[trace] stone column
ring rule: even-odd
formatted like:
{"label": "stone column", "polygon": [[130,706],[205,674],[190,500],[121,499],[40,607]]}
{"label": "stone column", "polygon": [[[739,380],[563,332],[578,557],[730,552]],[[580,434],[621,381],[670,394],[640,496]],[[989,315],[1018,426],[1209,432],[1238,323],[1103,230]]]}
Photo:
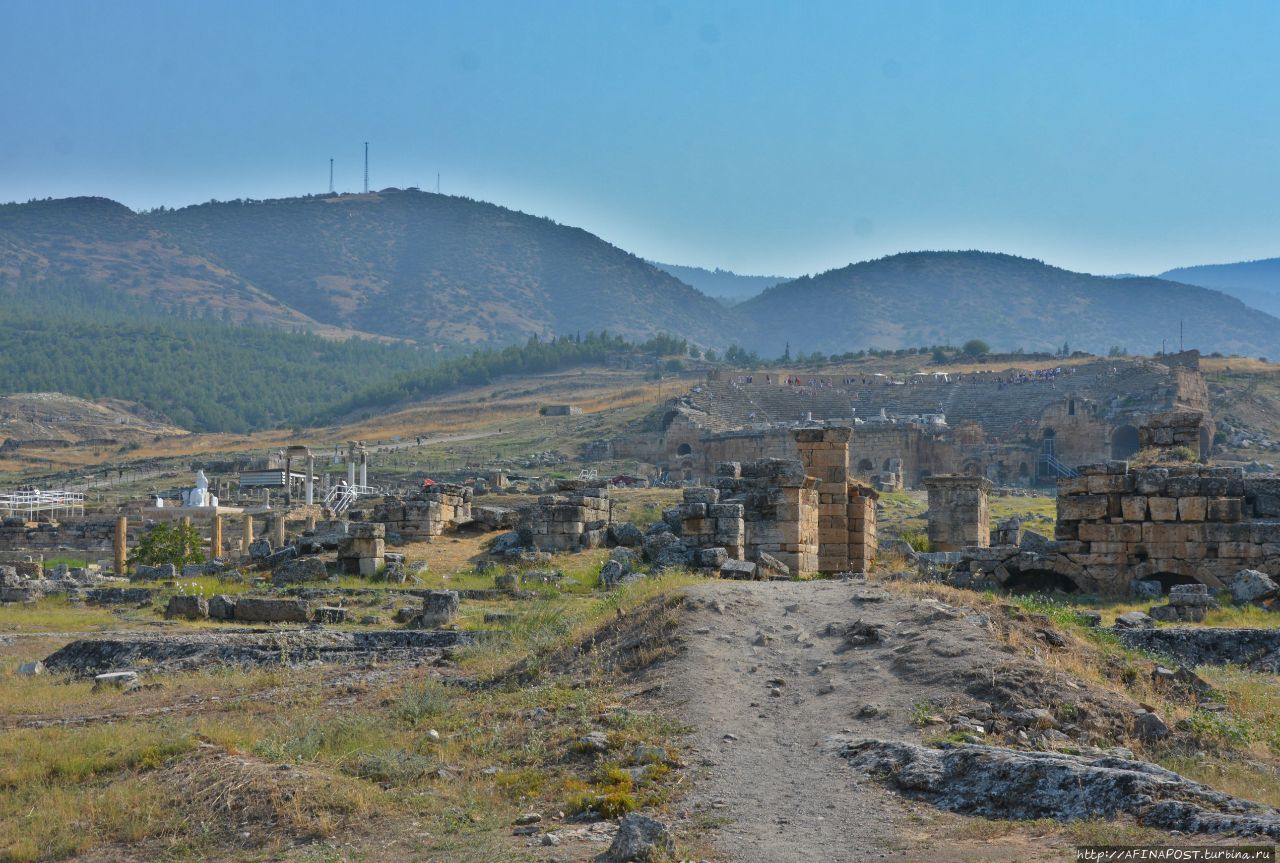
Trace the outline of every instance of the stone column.
{"label": "stone column", "polygon": [[285,545],[285,514],[282,510],[275,515],[272,523],[273,535],[273,549],[277,550]]}
{"label": "stone column", "polygon": [[797,429],[793,433],[806,474],[817,479],[818,505],[818,571],[825,573],[843,572],[849,569],[850,528],[848,514],[848,451],[853,429],[848,427]]}
{"label": "stone column", "polygon": [[353,452],[348,453],[348,461],[347,465],[348,471],[348,480],[347,484],[349,487],[356,485],[356,470],[355,457]]}
{"label": "stone column", "polygon": [[292,490],[291,477],[292,457],[286,453],[285,459],[284,476],[284,502],[287,508],[292,502]]}
{"label": "stone column", "polygon": [[211,542],[211,556],[215,559],[219,559],[223,557],[223,516],[220,514],[215,514],[212,519]]}
{"label": "stone column", "polygon": [[871,488],[855,484],[849,486],[848,507],[848,520],[849,526],[848,543],[849,568],[851,572],[863,573],[870,572],[874,565],[878,550],[876,503],[879,495]]}
{"label": "stone column", "polygon": [[360,466],[359,468],[360,474],[359,478],[361,487],[368,485],[367,471],[368,461],[367,451],[362,448],[360,454]]}
{"label": "stone column", "polygon": [[117,516],[114,540],[114,556],[115,572],[117,576],[126,576],[127,558],[127,536],[128,520],[126,515]]}
{"label": "stone column", "polygon": [[928,535],[932,549],[936,551],[951,551],[966,547],[987,547],[990,543],[989,493],[993,483],[986,478],[954,475],[939,475],[925,478],[924,482],[928,492]]}
{"label": "stone column", "polygon": [[250,547],[254,540],[254,523],[252,515],[246,514],[243,517],[243,532],[241,553],[247,555]]}
{"label": "stone column", "polygon": [[306,461],[305,492],[305,503],[311,506],[314,502],[314,483],[313,479],[314,471],[314,456],[308,455]]}
{"label": "stone column", "polygon": [[316,518],[314,512],[308,512],[306,519],[306,530],[309,531],[314,532],[316,525]]}

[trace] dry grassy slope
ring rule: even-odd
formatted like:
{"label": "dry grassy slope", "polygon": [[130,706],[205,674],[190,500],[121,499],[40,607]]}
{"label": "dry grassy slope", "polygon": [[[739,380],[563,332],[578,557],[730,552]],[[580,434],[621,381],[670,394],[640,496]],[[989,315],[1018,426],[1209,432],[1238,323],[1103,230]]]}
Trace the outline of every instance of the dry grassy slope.
{"label": "dry grassy slope", "polygon": [[150,220],[113,201],[101,198],[75,198],[0,206],[0,277],[18,288],[17,297],[51,283],[70,285],[89,292],[118,293],[174,312],[188,307],[206,309],[213,315],[285,326],[319,328],[318,322],[290,308],[242,278],[202,256],[186,251]]}

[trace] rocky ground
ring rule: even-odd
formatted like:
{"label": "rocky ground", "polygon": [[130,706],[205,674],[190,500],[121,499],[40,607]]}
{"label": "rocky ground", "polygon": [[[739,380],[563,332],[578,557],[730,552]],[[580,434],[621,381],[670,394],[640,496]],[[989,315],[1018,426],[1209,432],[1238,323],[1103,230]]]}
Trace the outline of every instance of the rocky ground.
{"label": "rocky ground", "polygon": [[[994,841],[984,818],[975,823],[907,798],[917,797],[939,807],[966,811],[936,794],[906,794],[913,789],[881,783],[866,752],[891,753],[902,763],[939,758],[938,750],[921,743],[949,731],[936,714],[972,716],[973,742],[990,742],[998,756],[1028,758],[1000,744],[1031,737],[1033,746],[1050,749],[1059,738],[1074,750],[1164,774],[1123,749],[1106,752],[1055,732],[1044,736],[1055,706],[1069,698],[1094,719],[1068,730],[1101,743],[1143,709],[1121,695],[1065,679],[1009,647],[987,614],[857,581],[708,583],[691,589],[681,633],[686,650],[662,668],[650,698],[673,709],[691,727],[689,760],[700,776],[683,804],[691,820],[711,826],[708,842],[718,856],[743,863],[803,860],[858,861],[869,859],[1058,859],[1083,833],[1048,829],[1039,821],[1027,830],[1007,829]],[[1004,734],[983,735],[980,717],[1012,717]],[[996,807],[982,814],[994,818],[1045,818],[1047,811],[1030,813]],[[1089,818],[1133,816],[1134,810],[1076,811]],[[1218,801],[1216,811],[1245,812],[1235,801]],[[1018,765],[1038,777],[1034,756]],[[1275,821],[1253,824],[1271,831]]]}

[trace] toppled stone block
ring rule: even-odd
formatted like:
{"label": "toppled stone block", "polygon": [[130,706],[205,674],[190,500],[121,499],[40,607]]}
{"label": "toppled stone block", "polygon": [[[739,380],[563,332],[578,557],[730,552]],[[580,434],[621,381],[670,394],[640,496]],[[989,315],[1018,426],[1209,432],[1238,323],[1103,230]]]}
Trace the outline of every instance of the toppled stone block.
{"label": "toppled stone block", "polygon": [[249,556],[252,561],[259,561],[264,560],[269,557],[273,552],[273,548],[271,542],[265,538],[257,538],[249,546],[247,551]]}
{"label": "toppled stone block", "polygon": [[643,543],[644,535],[640,528],[629,522],[609,525],[609,539],[617,545],[632,548],[640,547]]}
{"label": "toppled stone block", "polygon": [[423,609],[421,627],[426,628],[438,628],[453,622],[457,615],[460,604],[460,598],[457,591],[449,590],[431,590],[423,597]]}
{"label": "toppled stone block", "polygon": [[1238,604],[1244,604],[1262,601],[1274,597],[1280,589],[1276,582],[1269,576],[1257,570],[1249,569],[1243,569],[1231,578],[1227,585],[1232,594],[1233,601]]}
{"label": "toppled stone block", "polygon": [[234,611],[235,620],[246,622],[263,622],[268,623],[285,622],[306,623],[310,621],[310,606],[305,600],[250,597],[241,596],[236,599]]}
{"label": "toppled stone block", "polygon": [[141,581],[156,580],[175,580],[178,576],[178,570],[174,564],[162,564],[157,566],[137,565],[132,579]]}
{"label": "toppled stone block", "polygon": [[346,622],[347,618],[347,611],[344,607],[328,606],[321,606],[316,608],[313,614],[313,622],[320,624],[341,624]]}
{"label": "toppled stone block", "polygon": [[107,687],[121,689],[137,683],[139,674],[135,671],[116,671],[99,674],[94,677],[93,691],[98,691]]}
{"label": "toppled stone block", "polygon": [[210,619],[219,620],[233,620],[235,616],[236,599],[229,595],[215,595],[208,600],[208,615]]}
{"label": "toppled stone block", "polygon": [[789,579],[791,575],[791,570],[789,566],[767,552],[762,551],[757,554],[757,570],[759,577],[767,579]]}
{"label": "toppled stone block", "polygon": [[309,582],[326,580],[329,576],[324,562],[318,558],[300,558],[287,561],[276,567],[271,576],[272,584],[276,586],[287,586]]}
{"label": "toppled stone block", "polygon": [[204,597],[195,595],[179,595],[170,597],[165,613],[167,619],[180,618],[190,620],[206,619],[210,616],[208,602]]}
{"label": "toppled stone block", "polygon": [[46,673],[46,668],[43,662],[38,661],[28,661],[19,666],[16,673],[21,676],[34,676]]}
{"label": "toppled stone block", "polygon": [[1152,618],[1146,613],[1139,611],[1132,611],[1120,615],[1116,618],[1115,625],[1119,629],[1132,628],[1148,628],[1154,625]]}
{"label": "toppled stone block", "polygon": [[757,565],[753,562],[742,560],[728,560],[721,566],[720,573],[722,578],[741,580],[754,580],[757,576]]}

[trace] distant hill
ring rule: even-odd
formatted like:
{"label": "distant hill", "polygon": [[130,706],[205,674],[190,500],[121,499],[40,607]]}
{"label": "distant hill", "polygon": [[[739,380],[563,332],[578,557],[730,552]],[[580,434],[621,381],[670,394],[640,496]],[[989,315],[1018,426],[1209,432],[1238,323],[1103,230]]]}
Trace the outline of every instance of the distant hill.
{"label": "distant hill", "polygon": [[662,263],[654,261],[647,261],[653,266],[670,274],[686,284],[713,298],[737,302],[756,296],[767,289],[790,279],[789,277],[744,275],[721,269],[708,270],[703,268]]}
{"label": "distant hill", "polygon": [[1280,257],[1235,263],[1195,266],[1172,269],[1164,273],[1159,277],[1219,290],[1238,298],[1247,304],[1270,314],[1280,316]]}
{"label": "distant hill", "polygon": [[415,191],[386,190],[382,193],[217,203],[139,214],[108,200],[89,197],[0,206],[0,290],[18,298],[52,284],[71,286],[86,298],[121,293],[190,315],[319,329],[331,328],[452,346],[520,342],[532,335],[543,337],[602,328],[632,338],[646,338],[668,330],[709,346],[723,345],[730,320],[721,306],[663,271],[585,231],[481,202]]}
{"label": "distant hill", "polygon": [[984,339],[996,349],[1054,350],[1069,342],[1071,348],[1105,354],[1114,345],[1136,353],[1152,353],[1165,337],[1176,348],[1180,320],[1185,321],[1186,345],[1210,352],[1280,355],[1280,321],[1219,292],[1155,278],[1112,278],[1080,274],[1011,255],[980,252],[915,252],[860,263],[778,285],[734,308],[754,323],[754,345],[766,356],[776,356],[789,341],[793,350],[840,352],[861,348],[886,348],[961,343],[972,338]]}

